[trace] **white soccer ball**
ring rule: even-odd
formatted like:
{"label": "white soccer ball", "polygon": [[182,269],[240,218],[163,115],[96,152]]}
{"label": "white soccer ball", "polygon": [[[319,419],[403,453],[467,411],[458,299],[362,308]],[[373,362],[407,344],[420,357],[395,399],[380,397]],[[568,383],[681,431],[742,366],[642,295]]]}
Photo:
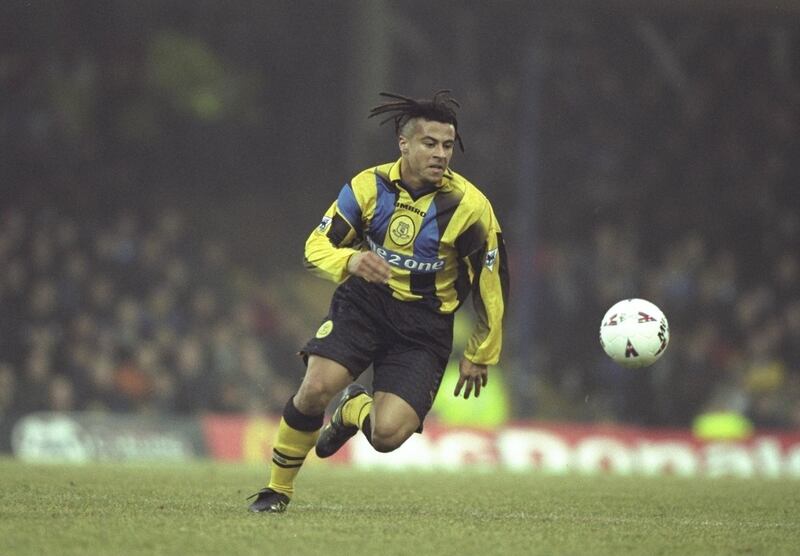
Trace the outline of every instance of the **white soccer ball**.
{"label": "white soccer ball", "polygon": [[630,368],[638,368],[650,366],[662,356],[668,345],[670,336],[668,322],[662,311],[654,304],[643,299],[634,298],[620,301],[612,306],[603,317],[600,328],[600,344],[609,357],[622,366]]}

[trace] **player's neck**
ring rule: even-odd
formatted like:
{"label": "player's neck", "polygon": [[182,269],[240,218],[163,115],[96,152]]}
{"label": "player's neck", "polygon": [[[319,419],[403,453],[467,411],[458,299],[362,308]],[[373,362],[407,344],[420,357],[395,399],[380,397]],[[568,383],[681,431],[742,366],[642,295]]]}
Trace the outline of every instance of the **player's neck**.
{"label": "player's neck", "polygon": [[441,182],[437,183],[423,180],[417,176],[410,175],[401,164],[400,173],[402,182],[406,189],[415,192],[425,191],[439,187]]}

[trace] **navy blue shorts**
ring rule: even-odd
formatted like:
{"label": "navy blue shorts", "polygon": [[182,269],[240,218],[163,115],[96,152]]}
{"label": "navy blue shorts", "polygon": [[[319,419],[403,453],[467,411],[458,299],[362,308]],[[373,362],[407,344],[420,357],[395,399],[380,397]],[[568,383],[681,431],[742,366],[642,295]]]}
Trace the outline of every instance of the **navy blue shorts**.
{"label": "navy blue shorts", "polygon": [[369,283],[358,277],[350,277],[335,290],[329,312],[315,335],[301,350],[303,357],[313,354],[333,360],[347,368],[355,381],[372,363],[373,367],[373,391],[391,392],[413,406],[422,424],[432,405],[452,350],[453,314],[439,314],[422,302],[404,302],[393,298],[389,289],[385,286]]}

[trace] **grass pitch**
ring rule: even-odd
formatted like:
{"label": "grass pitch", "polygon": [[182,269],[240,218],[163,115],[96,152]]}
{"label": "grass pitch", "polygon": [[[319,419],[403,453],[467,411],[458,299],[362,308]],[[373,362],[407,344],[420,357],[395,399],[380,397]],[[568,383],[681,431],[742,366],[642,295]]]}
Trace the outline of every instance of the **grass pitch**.
{"label": "grass pitch", "polygon": [[8,556],[34,554],[184,555],[229,554],[409,555],[622,554],[800,554],[800,481],[728,480],[692,480],[672,478],[554,477],[536,474],[482,473],[370,473],[318,466],[301,471],[297,493],[285,515],[248,514],[245,497],[263,486],[266,468],[205,463],[176,466],[107,464],[79,466],[29,465],[6,459],[0,461],[0,554]]}

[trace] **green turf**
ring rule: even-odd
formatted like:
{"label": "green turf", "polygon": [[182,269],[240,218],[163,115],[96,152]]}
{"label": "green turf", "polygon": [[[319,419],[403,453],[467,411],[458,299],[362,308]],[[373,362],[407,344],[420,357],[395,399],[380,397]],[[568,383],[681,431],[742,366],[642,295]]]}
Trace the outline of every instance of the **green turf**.
{"label": "green turf", "polygon": [[109,464],[80,466],[30,465],[0,459],[0,554],[158,554],[193,555],[216,554],[347,555],[370,554],[462,555],[559,554],[800,554],[800,481],[653,479],[466,472],[450,474],[371,473],[315,467],[303,470],[298,481],[298,492],[285,515],[249,514],[244,497],[263,485],[264,469],[244,465],[194,464],[182,466]]}

